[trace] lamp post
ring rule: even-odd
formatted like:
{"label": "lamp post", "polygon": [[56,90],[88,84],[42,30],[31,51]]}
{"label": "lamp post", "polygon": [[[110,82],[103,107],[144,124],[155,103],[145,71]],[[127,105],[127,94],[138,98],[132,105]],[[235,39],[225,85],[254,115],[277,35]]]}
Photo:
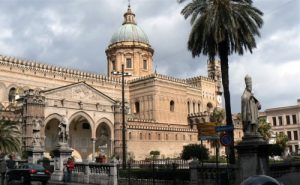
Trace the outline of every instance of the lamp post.
{"label": "lamp post", "polygon": [[131,76],[131,74],[126,72],[125,74],[124,69],[124,64],[122,64],[122,70],[121,72],[115,71],[112,72],[113,75],[121,75],[122,83],[122,168],[125,169],[126,169],[126,136],[125,119],[125,98],[124,81],[124,77],[127,76]]}

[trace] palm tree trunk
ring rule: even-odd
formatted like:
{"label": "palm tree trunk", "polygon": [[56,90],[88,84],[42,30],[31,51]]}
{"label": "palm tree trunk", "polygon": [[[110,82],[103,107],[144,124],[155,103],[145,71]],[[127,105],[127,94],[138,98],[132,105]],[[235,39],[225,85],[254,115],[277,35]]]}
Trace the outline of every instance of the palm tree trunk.
{"label": "palm tree trunk", "polygon": [[[231,109],[230,95],[229,86],[229,69],[228,60],[229,50],[228,43],[227,41],[223,41],[218,44],[219,49],[219,55],[221,62],[222,82],[224,93],[225,104],[226,118],[226,125],[233,125]],[[229,155],[229,163],[234,165],[235,161],[234,145],[230,146]],[[234,141],[234,133],[233,131],[229,131],[228,133],[233,139]]]}

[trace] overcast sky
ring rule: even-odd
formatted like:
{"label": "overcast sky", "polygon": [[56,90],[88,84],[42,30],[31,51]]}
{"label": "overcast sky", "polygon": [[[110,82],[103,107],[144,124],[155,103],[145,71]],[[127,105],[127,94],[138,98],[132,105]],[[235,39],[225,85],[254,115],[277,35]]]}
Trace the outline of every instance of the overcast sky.
{"label": "overcast sky", "polygon": [[[102,74],[106,74],[106,60],[105,51],[113,34],[122,24],[123,16],[128,4],[127,0],[4,0],[0,0],[0,54],[14,56],[20,58],[34,60],[39,62],[73,68]],[[234,55],[230,56],[230,87],[233,112],[240,112],[240,97],[244,89],[244,75],[249,74],[253,79],[253,90],[256,96],[261,102],[263,110],[274,107],[291,105],[295,105],[300,96],[300,0],[254,0],[254,5],[264,12],[264,25],[261,31],[261,38],[257,38],[257,47],[252,54],[247,53],[243,56]],[[191,28],[189,21],[184,19],[180,12],[185,4],[178,4],[176,0],[131,0],[131,7],[135,14],[137,23],[146,33],[154,50],[154,61],[158,71],[156,72],[180,78],[185,78],[198,75],[207,76],[206,63],[208,57],[204,56],[193,59],[191,55],[186,48],[188,35]]]}

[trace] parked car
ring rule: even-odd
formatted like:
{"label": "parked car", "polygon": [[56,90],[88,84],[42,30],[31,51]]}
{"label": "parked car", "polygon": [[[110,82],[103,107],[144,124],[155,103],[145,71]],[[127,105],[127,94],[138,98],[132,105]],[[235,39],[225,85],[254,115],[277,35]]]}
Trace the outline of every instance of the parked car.
{"label": "parked car", "polygon": [[37,181],[42,182],[42,185],[46,185],[49,179],[50,179],[51,173],[43,167],[43,166],[30,163],[24,163],[19,166],[19,168],[9,170],[6,174],[6,178],[8,185],[11,181],[15,180],[19,181],[23,184],[29,184],[32,182]]}

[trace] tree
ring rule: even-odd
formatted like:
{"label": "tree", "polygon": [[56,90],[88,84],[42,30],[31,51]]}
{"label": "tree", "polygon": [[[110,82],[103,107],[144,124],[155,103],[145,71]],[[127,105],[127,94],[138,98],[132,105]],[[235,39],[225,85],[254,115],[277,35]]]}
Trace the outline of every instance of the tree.
{"label": "tree", "polygon": [[269,124],[266,120],[266,118],[259,118],[258,128],[258,132],[261,134],[264,139],[264,140],[269,141],[269,140],[271,137],[271,127],[270,122]]}
{"label": "tree", "polygon": [[288,140],[287,134],[286,136],[283,132],[280,132],[276,137],[276,144],[278,144],[283,150],[284,151],[286,149]]}
{"label": "tree", "polygon": [[0,153],[2,153],[7,154],[12,152],[16,152],[20,151],[21,142],[20,139],[20,135],[21,135],[20,131],[16,122],[9,121],[5,121],[1,120],[0,123]]}
{"label": "tree", "polygon": [[[210,61],[214,61],[215,57],[219,56],[221,64],[222,81],[224,93],[226,117],[226,124],[231,125],[233,124],[232,120],[230,98],[229,83],[229,75],[228,56],[233,53],[237,53],[243,55],[244,51],[249,50],[252,54],[252,49],[256,47],[255,36],[260,36],[259,30],[262,26],[263,22],[262,17],[263,13],[252,5],[252,0],[193,0],[185,6],[181,12],[185,18],[191,17],[191,23],[192,27],[188,41],[188,48],[191,52],[193,57],[199,56],[201,54],[208,55]],[[231,164],[235,163],[234,153],[234,149],[233,145],[230,149],[230,155],[229,160]],[[187,0],[179,0],[179,4],[185,1]],[[229,134],[233,137],[233,130]]]}
{"label": "tree", "polygon": [[208,149],[201,145],[197,144],[191,144],[184,146],[183,150],[181,154],[181,158],[184,160],[188,160],[193,158],[197,158],[199,160],[204,160],[208,159],[209,156]]}
{"label": "tree", "polygon": [[225,117],[225,113],[223,109],[218,108],[214,108],[213,112],[210,114],[210,120],[211,122],[215,122],[220,124],[224,121]]}
{"label": "tree", "polygon": [[160,151],[150,151],[150,156],[151,154],[152,159],[157,159],[160,154]]}

